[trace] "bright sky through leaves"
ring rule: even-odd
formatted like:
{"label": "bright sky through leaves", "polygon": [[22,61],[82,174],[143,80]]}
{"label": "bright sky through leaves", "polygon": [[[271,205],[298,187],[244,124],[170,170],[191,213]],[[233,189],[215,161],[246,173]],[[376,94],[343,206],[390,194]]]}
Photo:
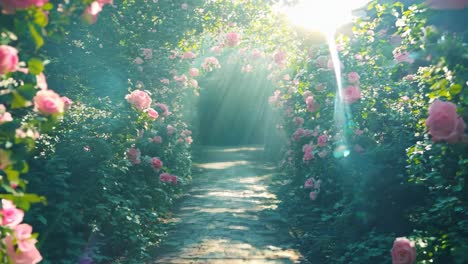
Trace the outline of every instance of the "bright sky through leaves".
{"label": "bright sky through leaves", "polygon": [[368,0],[301,0],[299,3],[293,6],[289,6],[281,5],[277,7],[278,11],[283,13],[290,19],[292,23],[310,30],[317,30],[326,33],[332,32],[338,27],[351,21],[353,17],[351,10],[352,11],[364,6],[370,1]]}

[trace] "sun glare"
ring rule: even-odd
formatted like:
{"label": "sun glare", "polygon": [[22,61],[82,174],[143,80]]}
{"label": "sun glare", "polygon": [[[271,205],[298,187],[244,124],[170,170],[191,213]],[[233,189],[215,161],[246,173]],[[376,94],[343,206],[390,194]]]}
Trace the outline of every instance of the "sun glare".
{"label": "sun glare", "polygon": [[300,0],[298,4],[291,6],[287,6],[283,4],[278,8],[278,11],[285,14],[292,23],[297,26],[303,27],[309,30],[316,30],[328,34],[334,32],[337,27],[352,21],[353,16],[351,11],[362,7],[371,0]]}

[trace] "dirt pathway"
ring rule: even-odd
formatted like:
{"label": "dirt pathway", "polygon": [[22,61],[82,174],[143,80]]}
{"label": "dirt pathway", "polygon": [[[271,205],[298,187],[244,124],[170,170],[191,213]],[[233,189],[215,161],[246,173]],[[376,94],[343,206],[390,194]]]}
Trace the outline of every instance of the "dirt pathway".
{"label": "dirt pathway", "polygon": [[301,258],[298,252],[291,247],[291,241],[285,224],[275,210],[279,202],[274,194],[267,190],[275,169],[265,165],[256,158],[262,153],[262,149],[258,147],[218,148],[211,147],[202,149],[203,160],[194,166],[202,170],[200,174],[194,176],[193,187],[188,194],[175,214],[175,224],[165,243],[159,250],[158,257],[155,263],[284,263],[300,263]]}

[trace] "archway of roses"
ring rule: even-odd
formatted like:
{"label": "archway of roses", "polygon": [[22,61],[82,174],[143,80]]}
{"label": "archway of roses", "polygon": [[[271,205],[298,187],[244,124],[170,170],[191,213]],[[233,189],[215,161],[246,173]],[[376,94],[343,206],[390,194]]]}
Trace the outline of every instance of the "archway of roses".
{"label": "archway of roses", "polygon": [[[393,263],[465,263],[468,231],[466,220],[466,105],[466,29],[458,27],[467,13],[467,1],[371,1],[365,15],[336,35],[335,43],[342,65],[333,65],[328,47],[322,38],[297,29],[272,11],[275,1],[123,1],[101,0],[93,1],[1,0],[0,93],[0,168],[2,192],[0,263],[9,263],[142,263],[152,258],[152,253],[165,238],[174,203],[188,190],[193,178],[191,145],[215,144],[219,145],[264,144],[268,154],[279,168],[277,195],[283,202],[280,208],[290,228],[291,239],[297,243],[305,259],[322,263],[384,263],[393,258]],[[342,101],[350,111],[346,120],[338,120],[334,114],[337,94],[334,67],[341,67],[344,86]]]}

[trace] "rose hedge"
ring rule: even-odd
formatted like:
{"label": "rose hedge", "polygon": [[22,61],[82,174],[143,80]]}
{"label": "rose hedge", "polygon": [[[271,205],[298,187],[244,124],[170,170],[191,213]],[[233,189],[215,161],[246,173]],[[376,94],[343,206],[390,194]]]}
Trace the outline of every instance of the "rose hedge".
{"label": "rose hedge", "polygon": [[[352,35],[337,38],[337,46],[342,64],[343,97],[343,103],[334,100],[337,95],[332,62],[326,45],[314,47],[307,58],[303,59],[293,81],[280,85],[270,102],[285,119],[281,125],[290,139],[282,162],[285,174],[290,180],[281,193],[283,200],[288,201],[283,208],[287,213],[294,234],[300,241],[304,252],[308,259],[322,263],[382,263],[393,257],[393,263],[413,263],[416,259],[415,246],[417,250],[417,261],[421,263],[465,263],[466,259],[462,252],[467,248],[466,237],[468,229],[465,222],[467,205],[465,188],[467,151],[464,120],[467,120],[466,59],[459,55],[466,53],[466,30],[452,27],[438,17],[442,14],[453,17],[466,15],[466,10],[434,11],[433,2],[408,5],[384,1],[372,1],[366,16],[353,24]],[[389,253],[393,240],[394,244],[391,257]],[[338,113],[334,114],[338,102]]]}

